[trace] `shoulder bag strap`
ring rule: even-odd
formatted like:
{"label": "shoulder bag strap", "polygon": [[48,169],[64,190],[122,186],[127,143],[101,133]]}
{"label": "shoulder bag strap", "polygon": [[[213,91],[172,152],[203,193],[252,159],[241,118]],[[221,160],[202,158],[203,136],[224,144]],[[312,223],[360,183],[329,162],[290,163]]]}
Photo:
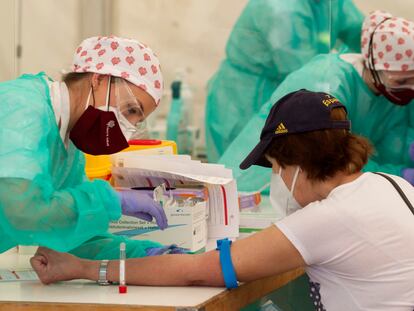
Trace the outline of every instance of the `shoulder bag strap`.
{"label": "shoulder bag strap", "polygon": [[392,178],[387,175],[377,172],[374,173],[383,177],[389,181],[394,187],[397,191],[408,207],[414,216],[414,209],[412,205],[400,187]]}

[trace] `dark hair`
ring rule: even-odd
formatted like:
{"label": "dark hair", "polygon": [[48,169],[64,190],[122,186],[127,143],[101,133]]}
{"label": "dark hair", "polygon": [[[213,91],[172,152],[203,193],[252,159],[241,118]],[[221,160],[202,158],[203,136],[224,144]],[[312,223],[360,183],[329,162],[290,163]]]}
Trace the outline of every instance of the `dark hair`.
{"label": "dark hair", "polygon": [[[350,174],[359,172],[367,162],[369,157],[372,153],[373,149],[370,143],[366,138],[353,134],[346,130],[342,129],[326,129],[309,132],[286,135],[275,138],[267,150],[266,154],[277,161],[283,168],[288,165],[298,165],[306,172],[309,179],[317,181],[323,181],[334,176],[337,172],[344,172]],[[343,108],[334,108],[331,112],[331,120],[347,120],[346,113]]]}

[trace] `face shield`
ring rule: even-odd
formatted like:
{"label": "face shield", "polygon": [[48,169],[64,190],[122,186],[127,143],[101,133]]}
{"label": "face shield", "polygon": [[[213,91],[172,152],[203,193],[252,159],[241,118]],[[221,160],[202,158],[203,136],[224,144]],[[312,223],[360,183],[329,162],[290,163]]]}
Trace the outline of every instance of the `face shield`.
{"label": "face shield", "polygon": [[118,120],[121,128],[127,140],[134,139],[148,139],[148,130],[146,121],[146,117],[144,113],[143,105],[133,93],[131,89],[128,84],[128,82],[121,78],[113,78],[115,87],[115,98],[117,110],[119,114]]}
{"label": "face shield", "polygon": [[[142,103],[137,98],[133,93],[128,84],[124,79],[110,76],[109,79],[109,83],[112,87],[108,87],[106,106],[97,107],[99,109],[114,112],[123,134],[127,141],[134,139],[148,139],[148,131]],[[111,96],[111,89],[115,91]]]}

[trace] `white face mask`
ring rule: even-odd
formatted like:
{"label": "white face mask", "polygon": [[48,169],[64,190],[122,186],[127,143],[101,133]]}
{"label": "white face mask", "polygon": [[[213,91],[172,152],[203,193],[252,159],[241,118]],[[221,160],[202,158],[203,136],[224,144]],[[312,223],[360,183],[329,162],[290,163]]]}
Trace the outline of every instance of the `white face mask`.
{"label": "white face mask", "polygon": [[[109,77],[107,93],[105,106],[100,106],[96,108],[105,111],[112,111],[115,115],[122,132],[126,140],[128,141],[132,139],[148,139],[148,132],[145,123],[143,123],[141,128],[133,125],[117,108],[109,105],[109,93],[111,81],[111,77]],[[88,97],[87,102],[87,106],[88,106],[92,89],[92,87]]]}
{"label": "white face mask", "polygon": [[297,167],[293,179],[290,192],[284,181],[281,176],[282,168],[280,167],[279,173],[272,173],[271,181],[270,186],[270,200],[272,207],[276,209],[279,215],[283,218],[293,213],[301,208],[301,207],[294,197],[293,194],[297,179],[300,171],[300,167]]}
{"label": "white face mask", "polygon": [[115,115],[122,132],[128,142],[131,138],[137,139],[142,138],[140,139],[146,138],[146,137],[143,132],[137,130],[137,128],[129,122],[119,110],[114,107],[110,106],[109,107],[103,106],[101,106],[96,108],[105,111],[110,111],[114,112]]}

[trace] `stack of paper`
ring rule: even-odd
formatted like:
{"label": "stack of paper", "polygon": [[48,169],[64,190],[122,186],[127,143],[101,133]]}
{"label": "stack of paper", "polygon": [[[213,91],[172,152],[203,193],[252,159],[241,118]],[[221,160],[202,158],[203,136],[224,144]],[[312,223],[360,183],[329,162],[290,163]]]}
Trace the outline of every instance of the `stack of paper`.
{"label": "stack of paper", "polygon": [[234,238],[238,236],[239,228],[239,213],[237,189],[236,183],[232,176],[232,170],[226,169],[223,165],[203,163],[195,160],[191,160],[190,156],[182,155],[143,155],[133,151],[120,153],[112,156],[112,162],[113,166],[112,173],[115,187],[127,188],[140,187],[155,187],[162,183],[166,183],[167,187],[173,187],[178,184],[189,184],[193,183],[198,184],[202,183],[207,187],[209,192],[208,205],[208,238],[220,238],[227,237]]}

